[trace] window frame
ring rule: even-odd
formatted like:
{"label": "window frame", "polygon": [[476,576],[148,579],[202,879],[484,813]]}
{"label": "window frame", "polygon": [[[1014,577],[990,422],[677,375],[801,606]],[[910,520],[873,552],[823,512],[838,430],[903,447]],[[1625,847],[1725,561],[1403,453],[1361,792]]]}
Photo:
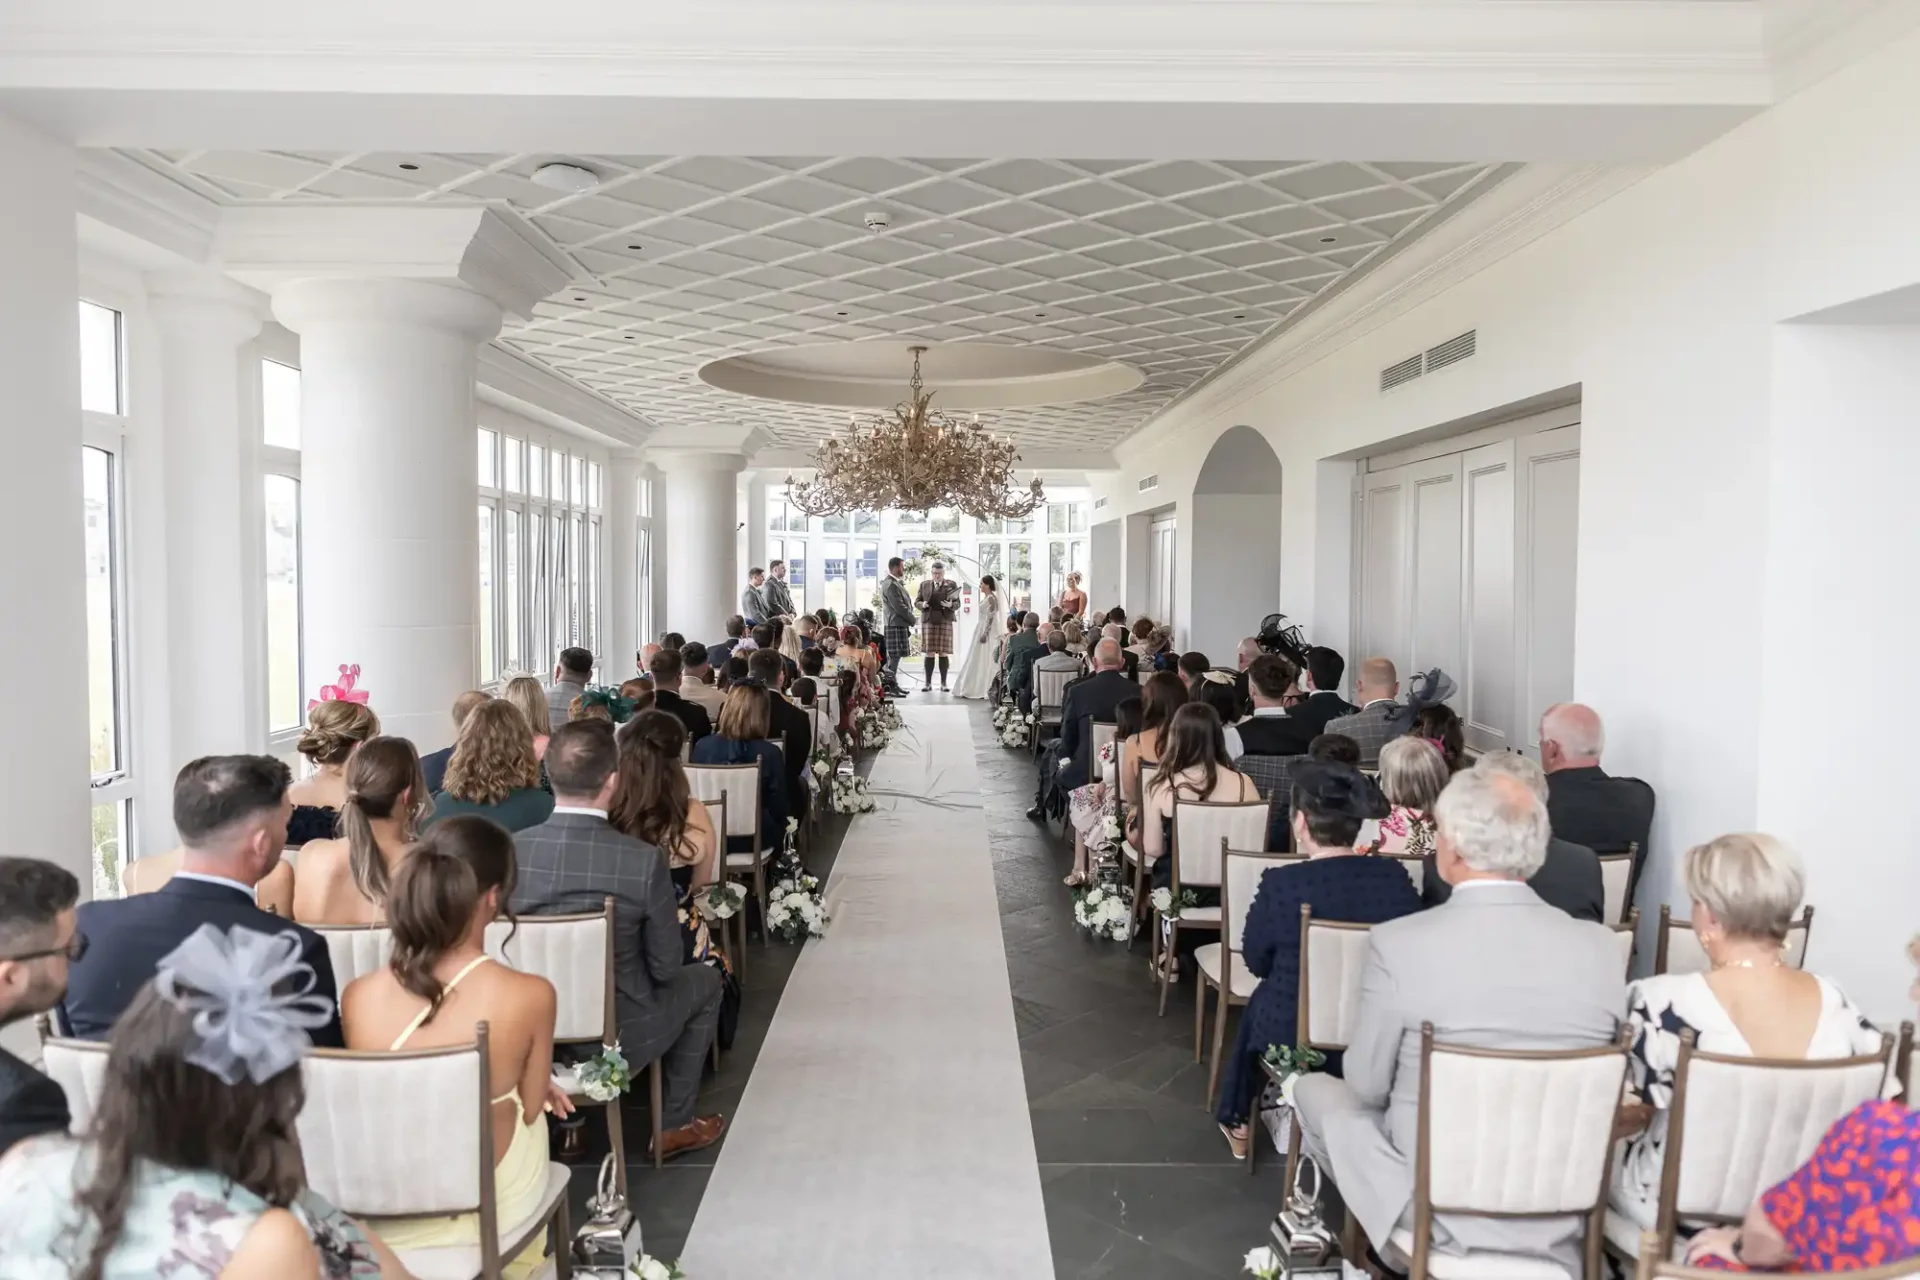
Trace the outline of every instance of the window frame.
{"label": "window frame", "polygon": [[259,714],[265,737],[267,754],[297,759],[297,743],[306,726],[304,712],[297,716],[295,725],[275,728],[271,696],[272,662],[268,601],[266,591],[266,481],[272,475],[292,480],[297,490],[295,537],[296,572],[295,625],[297,640],[296,686],[302,697],[295,700],[302,706],[308,693],[308,666],[305,649],[304,492],[301,449],[266,443],[265,396],[261,365],[271,362],[303,374],[296,343],[275,342],[265,333],[247,348],[252,360],[254,413],[250,431],[258,463],[253,499],[258,540],[253,568],[254,588],[258,593]]}

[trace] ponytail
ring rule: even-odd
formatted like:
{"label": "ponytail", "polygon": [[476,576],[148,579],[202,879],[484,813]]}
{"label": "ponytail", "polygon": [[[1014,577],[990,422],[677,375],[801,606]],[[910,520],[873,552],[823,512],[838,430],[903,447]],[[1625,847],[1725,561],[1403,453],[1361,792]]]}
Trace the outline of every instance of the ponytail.
{"label": "ponytail", "polygon": [[[374,737],[355,753],[346,773],[347,795],[339,815],[339,834],[348,841],[350,874],[359,893],[376,906],[385,902],[390,888],[388,867],[373,833],[372,820],[403,819],[402,839],[410,839],[420,819],[432,810],[416,751],[409,740],[396,737]],[[409,797],[409,808],[403,815],[395,812],[403,795]]]}
{"label": "ponytail", "polygon": [[516,882],[516,864],[511,836],[491,819],[463,814],[442,820],[410,851],[387,891],[385,906],[393,943],[389,967],[400,987],[429,1003],[428,1022],[438,1013],[446,990],[433,969],[468,937],[487,892],[499,889],[501,914],[516,925],[508,904]]}

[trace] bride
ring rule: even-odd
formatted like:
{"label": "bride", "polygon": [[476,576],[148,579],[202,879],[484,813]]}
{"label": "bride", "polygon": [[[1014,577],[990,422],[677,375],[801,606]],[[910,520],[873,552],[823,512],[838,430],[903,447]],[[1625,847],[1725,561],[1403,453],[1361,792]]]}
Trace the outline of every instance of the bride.
{"label": "bride", "polygon": [[954,694],[958,698],[979,700],[986,699],[999,666],[1001,647],[1005,639],[1001,619],[1006,609],[994,578],[984,574],[979,581],[978,622],[963,655],[961,668]]}

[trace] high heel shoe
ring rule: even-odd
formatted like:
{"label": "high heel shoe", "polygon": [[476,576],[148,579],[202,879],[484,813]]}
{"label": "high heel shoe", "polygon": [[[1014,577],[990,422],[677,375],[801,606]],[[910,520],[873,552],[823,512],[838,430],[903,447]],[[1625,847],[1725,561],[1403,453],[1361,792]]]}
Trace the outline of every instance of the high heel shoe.
{"label": "high heel shoe", "polygon": [[1076,870],[1063,879],[1063,884],[1069,887],[1081,887],[1091,882],[1087,874]]}

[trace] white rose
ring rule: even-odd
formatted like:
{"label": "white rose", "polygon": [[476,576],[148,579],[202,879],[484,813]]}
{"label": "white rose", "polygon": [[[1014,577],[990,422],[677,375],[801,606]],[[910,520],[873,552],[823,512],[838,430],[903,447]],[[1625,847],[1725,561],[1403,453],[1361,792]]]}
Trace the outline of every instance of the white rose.
{"label": "white rose", "polygon": [[643,1255],[634,1265],[639,1280],[671,1280],[672,1273],[668,1265],[655,1258]]}
{"label": "white rose", "polygon": [[1275,1250],[1270,1246],[1262,1246],[1249,1251],[1244,1260],[1243,1270],[1265,1280],[1271,1280],[1279,1274],[1280,1261]]}
{"label": "white rose", "polygon": [[788,907],[794,909],[804,910],[810,900],[806,894],[802,892],[796,891],[787,895],[785,902]]}
{"label": "white rose", "polygon": [[1164,913],[1170,909],[1172,900],[1170,890],[1166,888],[1156,888],[1151,895],[1151,901],[1154,908]]}
{"label": "white rose", "polygon": [[1098,905],[1105,896],[1105,890],[1096,887],[1088,892],[1084,899],[1085,904],[1090,908]]}

